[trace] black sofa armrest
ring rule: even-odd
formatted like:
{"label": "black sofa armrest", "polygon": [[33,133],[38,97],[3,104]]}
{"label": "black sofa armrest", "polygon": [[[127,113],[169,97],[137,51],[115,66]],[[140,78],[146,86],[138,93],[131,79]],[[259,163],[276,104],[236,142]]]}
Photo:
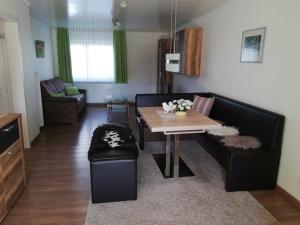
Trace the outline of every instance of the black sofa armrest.
{"label": "black sofa armrest", "polygon": [[277,175],[279,167],[279,163],[280,155],[273,152],[260,149],[256,150],[245,150],[247,151],[238,150],[231,153],[228,163],[227,172],[226,185],[225,187],[226,191],[252,190],[263,189],[271,189],[276,187],[277,179]]}
{"label": "black sofa armrest", "polygon": [[85,89],[79,89],[79,92],[82,94],[86,95],[87,94],[87,90]]}
{"label": "black sofa armrest", "polygon": [[67,97],[43,97],[43,99],[42,100],[46,102],[77,102],[77,99],[75,98],[70,97],[66,96]]}

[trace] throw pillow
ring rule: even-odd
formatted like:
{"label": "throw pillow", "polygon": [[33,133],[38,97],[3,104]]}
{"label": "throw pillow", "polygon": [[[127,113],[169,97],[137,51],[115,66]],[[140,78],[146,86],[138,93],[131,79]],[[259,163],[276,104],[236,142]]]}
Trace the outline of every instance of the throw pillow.
{"label": "throw pillow", "polygon": [[80,93],[77,87],[71,86],[67,86],[66,85],[65,90],[67,96],[79,95]]}
{"label": "throw pillow", "polygon": [[65,95],[62,91],[62,93],[50,93],[50,96],[53,97],[65,97]]}
{"label": "throw pillow", "polygon": [[261,145],[260,141],[257,138],[249,136],[229,136],[222,139],[221,142],[223,142],[225,146],[230,147],[232,147],[244,150],[252,149],[256,149],[260,147]]}
{"label": "throw pillow", "polygon": [[195,95],[194,98],[192,109],[206,116],[209,116],[211,110],[215,100],[215,97],[208,98]]}

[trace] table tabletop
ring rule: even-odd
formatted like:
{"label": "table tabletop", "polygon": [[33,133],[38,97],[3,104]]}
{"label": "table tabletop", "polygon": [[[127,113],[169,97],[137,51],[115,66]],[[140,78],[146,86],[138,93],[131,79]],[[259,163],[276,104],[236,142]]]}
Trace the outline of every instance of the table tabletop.
{"label": "table tabletop", "polygon": [[221,127],[221,124],[203,115],[198,112],[192,110],[188,111],[186,116],[165,116],[167,117],[161,116],[162,107],[138,107],[138,111],[151,131],[152,132],[165,132],[163,133],[172,132],[182,132],[191,133],[199,131],[204,131],[208,129],[216,129]]}

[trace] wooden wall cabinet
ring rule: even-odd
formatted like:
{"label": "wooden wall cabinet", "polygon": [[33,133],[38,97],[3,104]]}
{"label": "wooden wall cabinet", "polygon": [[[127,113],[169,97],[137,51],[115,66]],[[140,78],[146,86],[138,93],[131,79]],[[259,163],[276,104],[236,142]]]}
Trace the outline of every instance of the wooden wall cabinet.
{"label": "wooden wall cabinet", "polygon": [[191,28],[186,28],[176,33],[176,52],[179,52],[181,57],[180,62],[180,74],[182,74],[188,76],[200,76],[201,64],[202,43],[202,39],[203,29],[200,27],[195,27]]}
{"label": "wooden wall cabinet", "polygon": [[7,114],[2,117],[0,113],[0,223],[5,216],[12,207],[15,202],[19,196],[22,192],[25,186],[25,175],[24,154],[23,141],[22,137],[21,124],[21,118],[20,114]]}

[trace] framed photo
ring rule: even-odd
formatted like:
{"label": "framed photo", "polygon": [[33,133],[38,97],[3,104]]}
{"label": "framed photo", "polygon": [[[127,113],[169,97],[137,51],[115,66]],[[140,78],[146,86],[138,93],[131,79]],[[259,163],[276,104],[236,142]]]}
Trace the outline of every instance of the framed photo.
{"label": "framed photo", "polygon": [[263,59],[263,55],[264,45],[265,39],[266,27],[261,27],[263,28],[260,28],[249,30],[243,32],[241,55],[241,60],[240,58],[241,63],[262,63]]}
{"label": "framed photo", "polygon": [[36,58],[45,58],[45,45],[44,41],[36,40],[35,41],[35,46],[36,54]]}

